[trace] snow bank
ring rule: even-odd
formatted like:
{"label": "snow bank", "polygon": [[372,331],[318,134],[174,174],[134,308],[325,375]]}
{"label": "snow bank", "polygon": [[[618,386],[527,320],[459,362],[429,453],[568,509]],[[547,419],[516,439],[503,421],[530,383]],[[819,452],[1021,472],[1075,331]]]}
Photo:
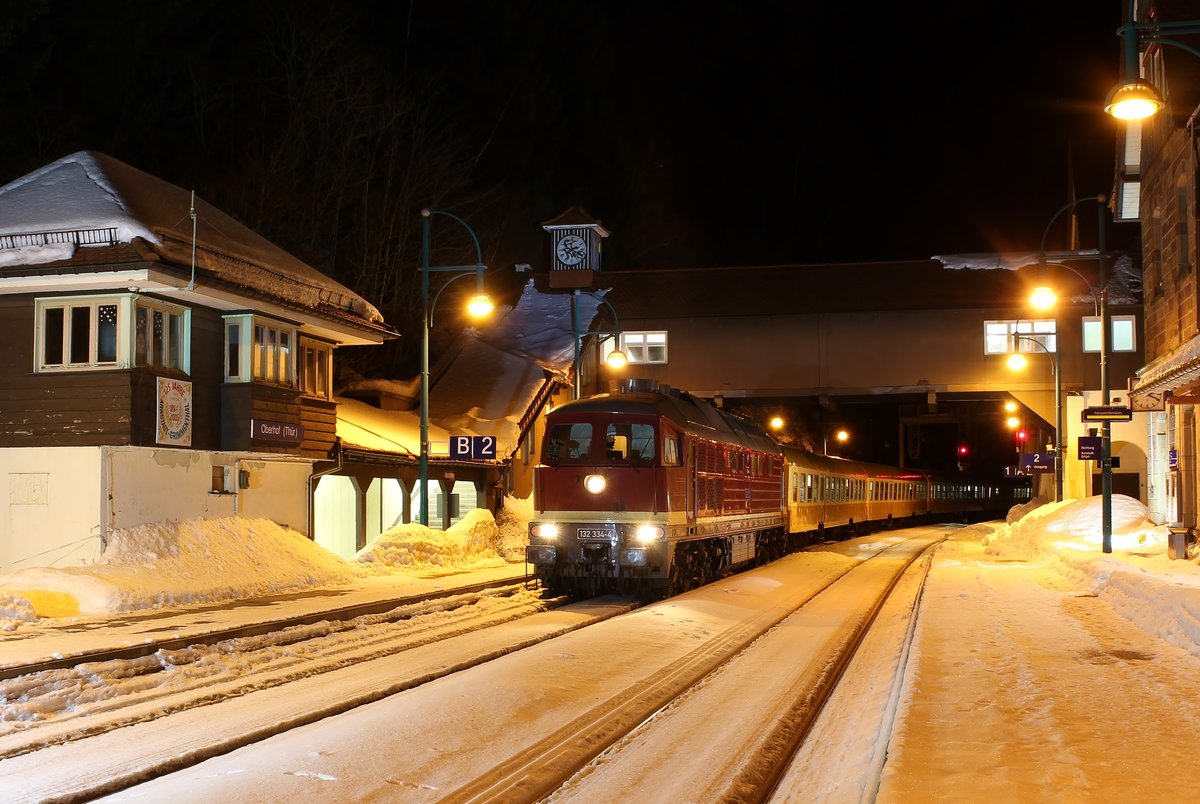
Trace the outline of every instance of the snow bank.
{"label": "snow bank", "polygon": [[1098,496],[1043,505],[1025,513],[1018,519],[981,534],[986,553],[1011,559],[1042,562],[1076,585],[1082,594],[1099,597],[1144,631],[1151,633],[1200,657],[1200,556],[1194,549],[1187,559],[1172,560],[1166,556],[1167,527],[1149,522],[1145,505],[1125,495],[1112,495],[1111,553],[1102,553],[1102,498]]}
{"label": "snow bank", "polygon": [[475,509],[445,533],[414,524],[398,526],[377,538],[351,561],[336,556],[299,533],[268,520],[233,517],[157,523],[113,531],[101,560],[92,566],[61,568],[31,568],[0,576],[0,630],[11,630],[40,618],[103,614],[169,606],[241,600],[324,587],[352,585],[372,575],[399,574],[434,567],[463,569],[523,560],[527,526],[532,513],[532,502],[508,497],[498,523],[486,509]]}
{"label": "snow bank", "polygon": [[55,617],[109,613],[167,606],[242,599],[331,585],[343,585],[362,577],[361,569],[324,550],[299,533],[264,519],[225,518],[156,523],[113,531],[99,563],[87,567],[31,568],[0,577],[0,590],[27,600],[39,616]]}

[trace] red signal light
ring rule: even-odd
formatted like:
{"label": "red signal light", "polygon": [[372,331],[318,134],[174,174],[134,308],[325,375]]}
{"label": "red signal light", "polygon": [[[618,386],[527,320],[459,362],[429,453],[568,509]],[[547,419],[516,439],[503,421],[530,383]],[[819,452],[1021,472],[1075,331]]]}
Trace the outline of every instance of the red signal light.
{"label": "red signal light", "polygon": [[958,448],[958,453],[960,456],[964,456],[968,454],[968,447],[965,445],[960,445]]}
{"label": "red signal light", "polygon": [[1026,432],[1022,430],[1016,432],[1016,437],[1018,441],[1024,441],[1026,438]]}

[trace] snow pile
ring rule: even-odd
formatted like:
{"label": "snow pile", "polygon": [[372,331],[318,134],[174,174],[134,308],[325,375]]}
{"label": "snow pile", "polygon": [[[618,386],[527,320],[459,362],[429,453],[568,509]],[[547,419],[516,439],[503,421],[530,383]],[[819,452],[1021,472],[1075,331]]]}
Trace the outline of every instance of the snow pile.
{"label": "snow pile", "polygon": [[1080,590],[1079,594],[1098,597],[1143,630],[1200,657],[1200,555],[1193,546],[1187,559],[1170,560],[1166,547],[1169,531],[1165,525],[1155,525],[1146,518],[1147,510],[1143,503],[1123,495],[1112,495],[1111,553],[1102,553],[1102,496],[1042,505],[1011,524],[1001,525],[981,537],[986,553],[1010,559],[1042,562]]}
{"label": "snow pile", "polygon": [[507,496],[495,521],[499,530],[499,541],[497,550],[507,561],[524,561],[525,547],[528,542],[528,526],[534,515],[534,510],[532,496],[526,500]]}
{"label": "snow pile", "polygon": [[418,523],[398,525],[381,534],[355,555],[357,561],[384,569],[426,567],[467,566],[499,560],[499,529],[490,512],[484,509],[474,509],[447,531],[434,530]]}
{"label": "snow pile", "polygon": [[21,622],[35,622],[38,618],[33,606],[25,597],[5,592],[0,592],[0,631],[8,631],[15,630]]}
{"label": "snow pile", "polygon": [[100,562],[89,567],[31,568],[0,577],[0,589],[28,600],[38,615],[55,617],[98,614],[177,605],[250,598],[322,586],[347,584],[363,576],[360,569],[314,544],[301,534],[265,519],[221,518],[156,523],[113,531]]}

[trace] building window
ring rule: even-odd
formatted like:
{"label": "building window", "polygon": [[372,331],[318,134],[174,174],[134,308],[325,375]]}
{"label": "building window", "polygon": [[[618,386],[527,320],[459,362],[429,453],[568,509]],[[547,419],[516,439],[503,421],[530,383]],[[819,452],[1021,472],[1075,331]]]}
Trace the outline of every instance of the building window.
{"label": "building window", "polygon": [[[1109,352],[1133,352],[1137,349],[1136,328],[1136,317],[1129,315],[1110,316],[1110,333]],[[1101,327],[1100,318],[1096,316],[1088,316],[1083,319],[1082,339],[1084,352],[1100,352]]]}
{"label": "building window", "polygon": [[[641,332],[622,332],[620,340],[620,347],[625,353],[629,363],[657,364],[667,364],[667,331],[643,331]],[[613,348],[610,343],[606,348],[605,357]]]}
{"label": "building window", "polygon": [[327,343],[300,338],[300,365],[299,378],[301,391],[306,395],[328,400],[332,398],[332,360],[333,346]]}
{"label": "building window", "polygon": [[135,365],[184,371],[189,370],[188,359],[189,350],[188,340],[190,329],[190,310],[146,299],[138,299],[135,306],[133,344]]}
{"label": "building window", "polygon": [[985,321],[985,354],[1007,354],[1014,351],[1025,352],[1040,352],[1044,350],[1052,353],[1057,350],[1056,335],[1056,320],[1001,320]]}
{"label": "building window", "polygon": [[190,310],[160,303],[131,294],[85,297],[60,297],[35,300],[35,319],[36,371],[43,372],[120,368],[125,370],[135,365],[189,371],[188,353],[190,324]]}
{"label": "building window", "polygon": [[[292,387],[296,385],[296,356],[293,346],[296,342],[296,329],[290,325],[249,314],[237,314],[225,317],[226,339],[226,381],[237,382],[259,381]],[[326,366],[325,384],[329,382],[328,366]]]}

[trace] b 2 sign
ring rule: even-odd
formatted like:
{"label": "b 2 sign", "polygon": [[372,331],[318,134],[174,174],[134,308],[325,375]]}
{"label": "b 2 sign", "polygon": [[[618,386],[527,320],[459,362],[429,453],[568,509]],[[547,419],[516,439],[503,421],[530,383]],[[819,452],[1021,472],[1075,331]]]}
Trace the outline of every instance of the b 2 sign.
{"label": "b 2 sign", "polygon": [[469,460],[495,460],[497,456],[496,438],[492,436],[477,436],[455,435],[450,437],[449,446],[449,455],[450,459]]}

